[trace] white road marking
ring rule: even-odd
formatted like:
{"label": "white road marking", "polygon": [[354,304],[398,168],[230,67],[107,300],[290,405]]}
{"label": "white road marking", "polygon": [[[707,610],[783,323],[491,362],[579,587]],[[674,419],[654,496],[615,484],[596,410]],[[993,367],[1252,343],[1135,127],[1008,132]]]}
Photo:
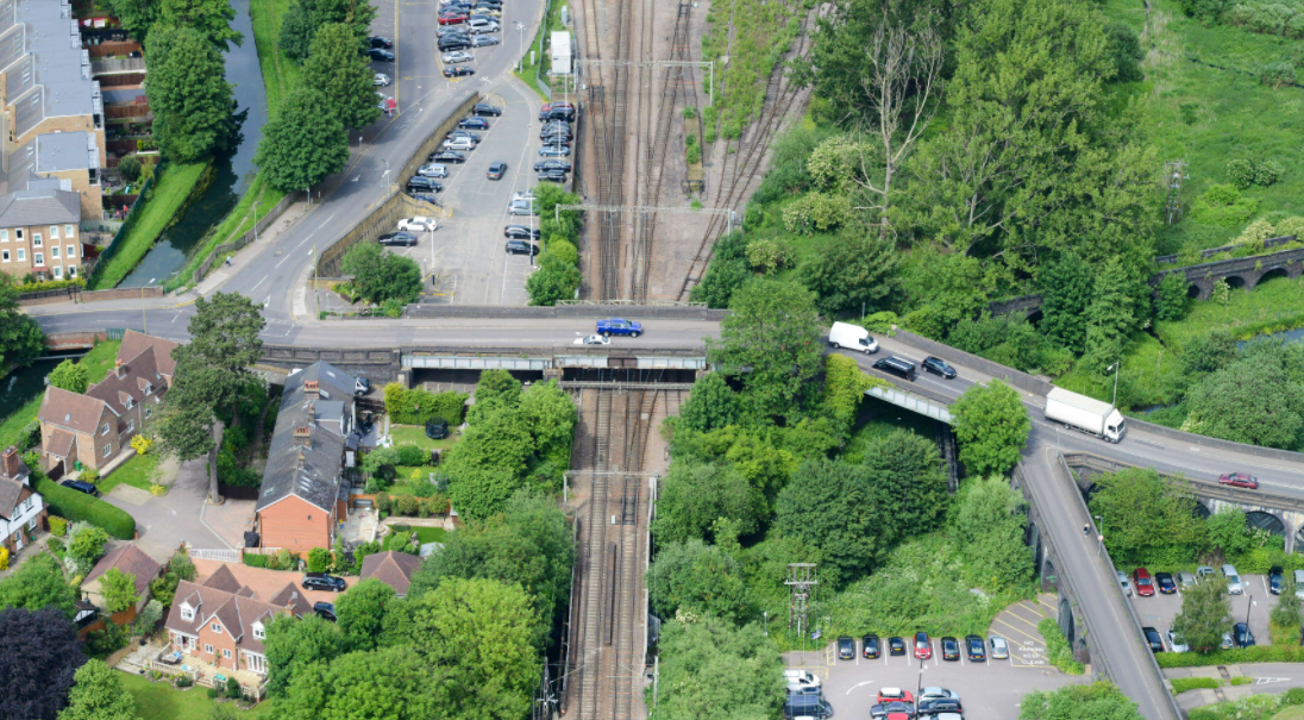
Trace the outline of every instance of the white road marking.
{"label": "white road marking", "polygon": [[866,685],[870,685],[874,684],[874,681],[864,681],[856,684],[847,690],[846,695],[850,695],[852,691]]}
{"label": "white road marking", "polygon": [[268,275],[264,275],[252,289],[251,287],[251,292],[257,289],[257,287],[263,283],[267,279]]}

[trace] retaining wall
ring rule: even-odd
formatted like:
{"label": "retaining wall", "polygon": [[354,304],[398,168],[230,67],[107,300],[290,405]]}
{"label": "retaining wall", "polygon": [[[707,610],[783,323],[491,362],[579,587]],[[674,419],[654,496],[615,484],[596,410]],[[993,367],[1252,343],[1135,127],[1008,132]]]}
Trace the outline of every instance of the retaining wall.
{"label": "retaining wall", "polygon": [[730,315],[730,311],[696,307],[669,306],[661,307],[640,307],[636,309],[620,305],[567,305],[552,307],[512,307],[458,306],[435,304],[415,304],[408,306],[406,316],[410,318],[463,318],[486,319],[551,319],[562,318],[595,319],[615,316],[620,317],[633,312],[632,317],[640,321],[650,319],[675,319],[719,321]]}
{"label": "retaining wall", "polygon": [[235,252],[253,243],[256,239],[258,233],[264,232],[274,222],[295,202],[301,197],[301,193],[296,191],[288,194],[269,211],[265,217],[258,220],[253,228],[232,242],[219,244],[210,255],[193,273],[192,282],[197,283],[203,280],[212,267],[217,258],[229,252]]}
{"label": "retaining wall", "polygon": [[892,336],[905,343],[931,354],[941,356],[952,362],[970,367],[992,377],[1001,379],[1017,388],[1042,396],[1046,395],[1054,387],[1052,383],[1020,371],[909,332],[904,330],[897,329]]}

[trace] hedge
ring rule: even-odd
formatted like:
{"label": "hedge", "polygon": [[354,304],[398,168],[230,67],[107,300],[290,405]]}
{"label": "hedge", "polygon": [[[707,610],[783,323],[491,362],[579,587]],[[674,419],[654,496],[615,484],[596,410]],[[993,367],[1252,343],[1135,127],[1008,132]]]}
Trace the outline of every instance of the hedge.
{"label": "hedge", "polygon": [[252,567],[263,568],[267,567],[268,556],[260,554],[248,553],[243,553],[243,563]]}
{"label": "hedge", "polygon": [[104,529],[110,536],[124,540],[135,539],[136,522],[130,514],[102,500],[62,486],[45,478],[37,478],[37,489],[53,513],[70,521],[83,521]]}
{"label": "hedge", "polygon": [[384,392],[386,408],[391,423],[407,425],[424,425],[427,420],[434,417],[442,417],[453,427],[461,424],[468,395],[451,391],[432,393],[420,388],[408,389],[397,383],[391,383],[385,387]]}
{"label": "hedge", "polygon": [[1208,654],[1201,654],[1196,652],[1174,653],[1168,652],[1155,654],[1156,660],[1161,668],[1170,668],[1223,665],[1260,662],[1276,662],[1289,663],[1304,662],[1304,647],[1296,645],[1256,645],[1249,648],[1213,651]]}

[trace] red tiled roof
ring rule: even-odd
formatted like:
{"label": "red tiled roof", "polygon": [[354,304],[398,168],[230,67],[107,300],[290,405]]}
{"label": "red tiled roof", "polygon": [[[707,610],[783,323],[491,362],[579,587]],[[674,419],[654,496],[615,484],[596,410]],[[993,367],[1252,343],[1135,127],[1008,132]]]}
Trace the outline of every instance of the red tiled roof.
{"label": "red tiled roof", "polygon": [[[178,585],[173,604],[164,625],[167,629],[198,637],[200,629],[216,618],[236,640],[238,648],[261,654],[265,652],[262,642],[253,635],[253,625],[257,622],[268,623],[274,616],[286,613],[285,609],[261,601],[182,580]],[[182,607],[185,603],[195,610],[194,619],[187,621],[182,618]]]}
{"label": "red tiled roof", "polygon": [[73,433],[59,428],[56,428],[51,431],[49,441],[46,448],[47,452],[61,458],[66,459],[70,454],[75,437]]}
{"label": "red tiled roof", "polygon": [[174,374],[175,366],[175,360],[172,356],[172,351],[180,345],[174,342],[140,333],[133,330],[127,330],[121,342],[117,356],[124,364],[128,364],[148,348],[154,350],[158,372],[163,375],[170,377]]}
{"label": "red tiled roof", "polygon": [[405,596],[412,576],[421,565],[422,559],[416,556],[397,551],[387,551],[368,555],[364,558],[360,578],[365,579],[374,578],[394,588],[398,596]]}
{"label": "red tiled roof", "polygon": [[47,422],[79,432],[94,434],[106,403],[101,399],[68,391],[54,386],[48,386],[38,416],[41,421]]}
{"label": "red tiled roof", "polygon": [[132,543],[123,543],[103,557],[86,577],[85,583],[89,583],[98,579],[111,568],[115,568],[134,577],[136,593],[144,595],[151,580],[157,576],[162,566],[147,555]]}

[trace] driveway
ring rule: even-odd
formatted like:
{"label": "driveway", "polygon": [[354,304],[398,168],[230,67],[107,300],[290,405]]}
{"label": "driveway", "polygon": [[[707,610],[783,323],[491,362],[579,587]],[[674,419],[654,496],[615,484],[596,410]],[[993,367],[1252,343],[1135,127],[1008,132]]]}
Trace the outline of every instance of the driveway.
{"label": "driveway", "polygon": [[185,542],[193,547],[207,549],[237,547],[247,516],[252,514],[253,502],[249,501],[228,507],[206,507],[208,485],[204,459],[181,464],[168,493],[160,497],[124,484],[115,487],[104,499],[111,504],[131,514],[137,522],[138,546],[151,557],[163,563]]}
{"label": "driveway", "polygon": [[[1297,663],[1255,663],[1212,667],[1176,668],[1163,670],[1166,678],[1206,677],[1218,680],[1223,684],[1217,690],[1205,689],[1190,690],[1177,695],[1178,704],[1184,711],[1218,702],[1236,700],[1252,694],[1281,693],[1292,688],[1304,687],[1304,666]],[[1252,677],[1252,682],[1242,685],[1231,685],[1232,679],[1239,677]]]}

